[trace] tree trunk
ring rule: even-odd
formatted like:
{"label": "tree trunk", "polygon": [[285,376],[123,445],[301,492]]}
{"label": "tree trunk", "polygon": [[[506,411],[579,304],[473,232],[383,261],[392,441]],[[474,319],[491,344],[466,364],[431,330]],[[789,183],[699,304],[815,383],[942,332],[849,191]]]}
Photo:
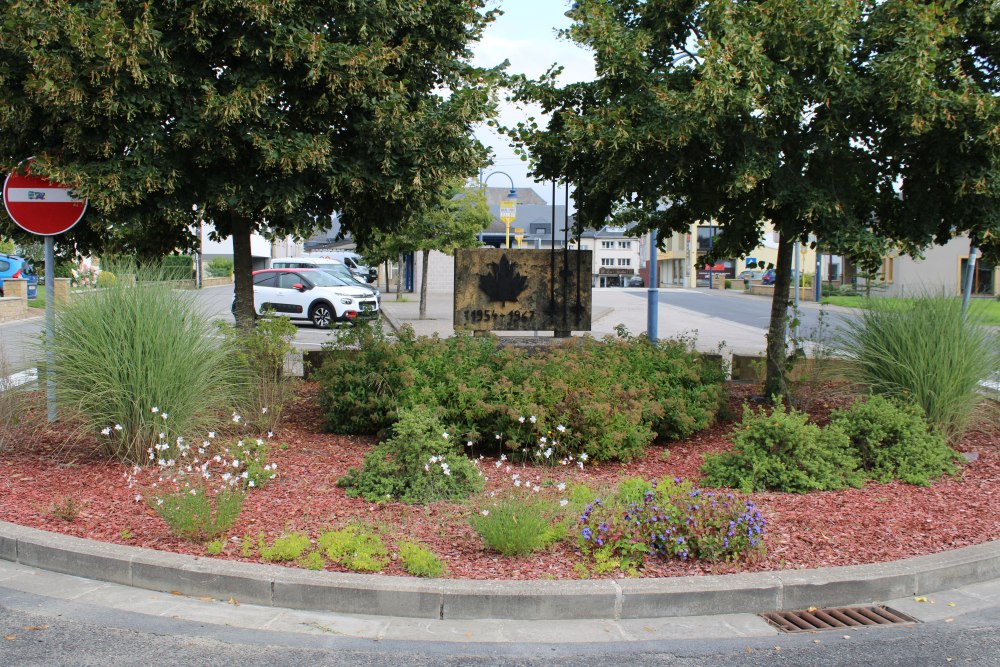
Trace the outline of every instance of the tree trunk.
{"label": "tree trunk", "polygon": [[251,234],[249,220],[242,216],[230,213],[230,227],[232,232],[234,283],[234,314],[238,326],[246,330],[252,329],[254,324],[254,307],[253,300]]}
{"label": "tree trunk", "polygon": [[391,291],[390,282],[391,264],[387,259],[384,263],[384,281],[385,285],[384,290],[387,294]]}
{"label": "tree trunk", "polygon": [[399,252],[398,257],[396,291],[396,301],[403,301],[402,289],[404,266],[404,254]]}
{"label": "tree trunk", "polygon": [[787,352],[786,332],[787,312],[791,279],[792,256],[794,252],[794,241],[786,234],[780,234],[775,275],[774,290],[767,341],[766,376],[764,390],[766,397],[783,396],[787,394],[785,371]]}
{"label": "tree trunk", "polygon": [[426,319],[427,293],[428,263],[430,250],[426,249],[422,251],[422,264],[419,313],[419,319]]}

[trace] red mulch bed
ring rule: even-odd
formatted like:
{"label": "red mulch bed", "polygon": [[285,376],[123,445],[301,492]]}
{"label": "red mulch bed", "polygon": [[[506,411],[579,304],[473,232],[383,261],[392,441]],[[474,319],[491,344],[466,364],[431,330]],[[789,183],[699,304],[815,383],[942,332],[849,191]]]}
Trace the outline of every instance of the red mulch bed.
{"label": "red mulch bed", "polygon": [[[942,551],[1000,539],[1000,430],[991,423],[969,432],[957,449],[977,455],[956,477],[942,479],[931,487],[870,483],[862,489],[807,494],[764,493],[751,496],[767,520],[766,554],[753,563],[715,565],[673,561],[651,561],[642,576],[654,577],[805,568],[875,563]],[[447,563],[450,577],[478,579],[577,578],[572,565],[581,558],[569,540],[545,552],[527,557],[505,557],[487,550],[467,522],[470,514],[490,502],[486,496],[465,504],[439,503],[427,507],[394,503],[374,504],[346,497],[335,481],[352,466],[359,466],[374,439],[322,433],[316,401],[317,385],[305,383],[274,443],[287,443],[287,450],[274,447],[270,459],[278,464],[279,477],[265,488],[250,493],[230,538],[263,533],[269,541],[287,531],[304,531],[314,537],[324,529],[340,527],[355,518],[379,525],[390,541],[409,537],[425,544]],[[0,455],[0,520],[101,541],[207,556],[205,546],[174,538],[163,521],[143,502],[137,502],[125,479],[129,468],[97,457],[95,440],[75,433],[70,425],[58,424],[38,427]],[[578,481],[599,489],[626,477],[697,479],[704,454],[729,448],[729,422],[679,442],[649,447],[644,457],[631,463],[557,467],[516,466],[522,478],[551,483]],[[844,390],[827,386],[811,389],[809,410],[820,422],[833,407],[849,400]],[[482,467],[488,478],[487,491],[522,492],[487,459]],[[732,385],[731,406],[737,416],[744,400],[759,388],[746,385]],[[60,519],[54,509],[63,505],[71,498],[80,512],[71,520]],[[237,540],[231,540],[220,558],[243,560]],[[45,425],[44,411],[35,409],[24,422]],[[386,568],[385,574],[406,575],[395,560]],[[550,484],[541,493],[558,494]]]}

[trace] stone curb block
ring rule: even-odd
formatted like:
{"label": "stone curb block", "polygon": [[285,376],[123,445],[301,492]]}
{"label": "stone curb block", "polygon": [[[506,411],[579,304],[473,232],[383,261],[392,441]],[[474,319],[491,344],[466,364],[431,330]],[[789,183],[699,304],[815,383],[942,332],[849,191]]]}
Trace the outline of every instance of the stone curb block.
{"label": "stone curb block", "polygon": [[0,559],[61,573],[153,590],[285,608],[437,619],[500,619],[525,620],[620,619],[746,613],[866,603],[935,592],[1000,578],[1000,541],[888,563],[820,569],[652,579],[573,581],[520,581],[430,580],[403,577],[308,571],[276,566],[210,559],[93,541],[0,522]]}

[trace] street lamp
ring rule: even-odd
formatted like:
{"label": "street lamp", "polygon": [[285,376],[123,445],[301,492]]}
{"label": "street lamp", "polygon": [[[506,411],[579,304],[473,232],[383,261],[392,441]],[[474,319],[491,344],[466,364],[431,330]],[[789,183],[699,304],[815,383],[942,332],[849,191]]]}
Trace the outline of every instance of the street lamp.
{"label": "street lamp", "polygon": [[510,246],[510,228],[516,217],[517,193],[512,179],[507,173],[496,171],[486,176],[482,181],[484,187],[489,178],[494,175],[499,174],[507,177],[510,181],[511,188],[508,194],[499,204],[501,221],[505,224],[505,245],[509,250]]}

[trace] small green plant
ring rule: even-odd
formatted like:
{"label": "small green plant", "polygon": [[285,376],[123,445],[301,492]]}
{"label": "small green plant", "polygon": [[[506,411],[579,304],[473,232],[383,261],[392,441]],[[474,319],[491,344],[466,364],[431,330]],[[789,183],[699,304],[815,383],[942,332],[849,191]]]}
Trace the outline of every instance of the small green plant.
{"label": "small green plant", "polygon": [[213,494],[201,489],[183,490],[179,489],[160,493],[149,500],[150,505],[167,524],[173,533],[192,542],[203,542],[211,540],[227,531],[232,527],[242,508],[244,497],[242,490],[226,489]]}
{"label": "small green plant", "polygon": [[860,316],[847,319],[836,340],[837,347],[856,367],[857,378],[874,393],[898,398],[905,403],[916,403],[922,408],[929,423],[950,441],[954,441],[964,433],[976,408],[985,399],[980,392],[980,383],[1000,372],[1000,347],[996,333],[976,315],[962,313],[961,299],[924,296],[903,301],[887,298],[865,300]]}
{"label": "small green plant", "polygon": [[625,504],[641,502],[647,492],[653,490],[653,483],[638,477],[624,479],[619,483],[617,491],[617,496],[620,501]]}
{"label": "small green plant", "polygon": [[267,561],[274,562],[279,562],[294,561],[298,559],[312,546],[309,537],[302,533],[291,533],[278,538],[269,546],[265,546],[260,552],[261,558]]}
{"label": "small green plant", "polygon": [[298,562],[299,566],[305,569],[318,571],[325,569],[325,561],[321,554],[317,551],[311,551],[300,558]]}
{"label": "small green plant", "polygon": [[207,265],[207,272],[212,277],[228,277],[232,275],[234,265],[232,259],[217,257],[209,261]]}
{"label": "small green plant", "polygon": [[425,503],[445,499],[462,499],[483,488],[483,478],[477,467],[462,452],[457,452],[451,435],[428,408],[418,407],[401,412],[399,421],[394,425],[391,436],[366,455],[361,471],[352,467],[338,482],[350,497],[360,496],[371,502],[380,502],[391,499],[397,499],[407,503]]}
{"label": "small green plant", "polygon": [[399,544],[399,557],[405,570],[413,576],[433,578],[446,576],[446,568],[443,562],[427,548],[415,542],[404,541]]}
{"label": "small green plant", "polygon": [[705,485],[740,489],[745,493],[770,490],[802,493],[819,490],[831,490],[860,485],[864,479],[857,473],[858,461],[851,450],[849,437],[837,427],[822,428],[808,422],[808,415],[794,410],[787,411],[779,399],[770,415],[762,409],[757,413],[745,405],[742,422],[730,433],[735,447],[730,451],[706,456],[702,469]]}
{"label": "small green plant", "polygon": [[15,386],[13,378],[14,370],[6,355],[3,339],[0,336],[0,451],[2,451],[7,443],[16,440],[16,427],[20,420],[20,416],[24,407],[24,395],[19,387]]}
{"label": "small green plant", "polygon": [[213,555],[213,556],[222,554],[225,548],[225,542],[220,539],[216,539],[206,544],[206,551],[209,555]]}
{"label": "small green plant", "polygon": [[331,561],[339,564],[353,571],[364,572],[378,572],[384,569],[389,559],[389,553],[382,539],[369,529],[352,524],[344,529],[326,532],[319,536],[318,545],[321,552]]}
{"label": "small green plant", "polygon": [[566,537],[568,529],[562,519],[562,513],[558,503],[540,498],[504,498],[498,504],[484,509],[470,518],[471,525],[482,538],[488,547],[505,555],[518,556],[541,550]]}
{"label": "small green plant", "polygon": [[73,498],[68,496],[51,505],[50,512],[56,517],[67,522],[73,522],[78,518],[80,511],[80,504]]}
{"label": "small green plant", "polygon": [[121,539],[126,540],[130,540],[134,539],[134,535],[132,531],[129,527],[123,527],[119,532]]}
{"label": "small green plant", "polygon": [[259,553],[263,545],[264,538],[263,533],[260,533],[255,537],[249,534],[245,534],[241,539],[241,548],[240,555],[244,558],[252,558]]}
{"label": "small green plant", "polygon": [[248,489],[259,489],[265,487],[269,482],[277,477],[277,464],[268,462],[270,450],[268,443],[260,438],[253,439],[245,438],[238,441],[234,448],[242,461],[246,475],[243,479],[244,487]]}
{"label": "small green plant", "polygon": [[250,331],[228,323],[217,323],[233,362],[240,372],[238,384],[240,390],[237,400],[237,411],[244,416],[245,425],[257,432],[273,432],[278,428],[285,406],[294,393],[296,381],[284,373],[285,359],[294,352],[293,342],[297,329],[287,317],[270,316],[259,319]]}
{"label": "small green plant", "polygon": [[928,486],[932,480],[944,474],[952,474],[958,470],[954,463],[959,455],[948,446],[943,436],[929,429],[919,406],[911,403],[906,404],[874,394],[866,400],[858,400],[848,409],[835,411],[831,416],[831,425],[837,427],[847,435],[861,463],[861,468],[867,476],[883,483],[896,479],[912,484]]}

